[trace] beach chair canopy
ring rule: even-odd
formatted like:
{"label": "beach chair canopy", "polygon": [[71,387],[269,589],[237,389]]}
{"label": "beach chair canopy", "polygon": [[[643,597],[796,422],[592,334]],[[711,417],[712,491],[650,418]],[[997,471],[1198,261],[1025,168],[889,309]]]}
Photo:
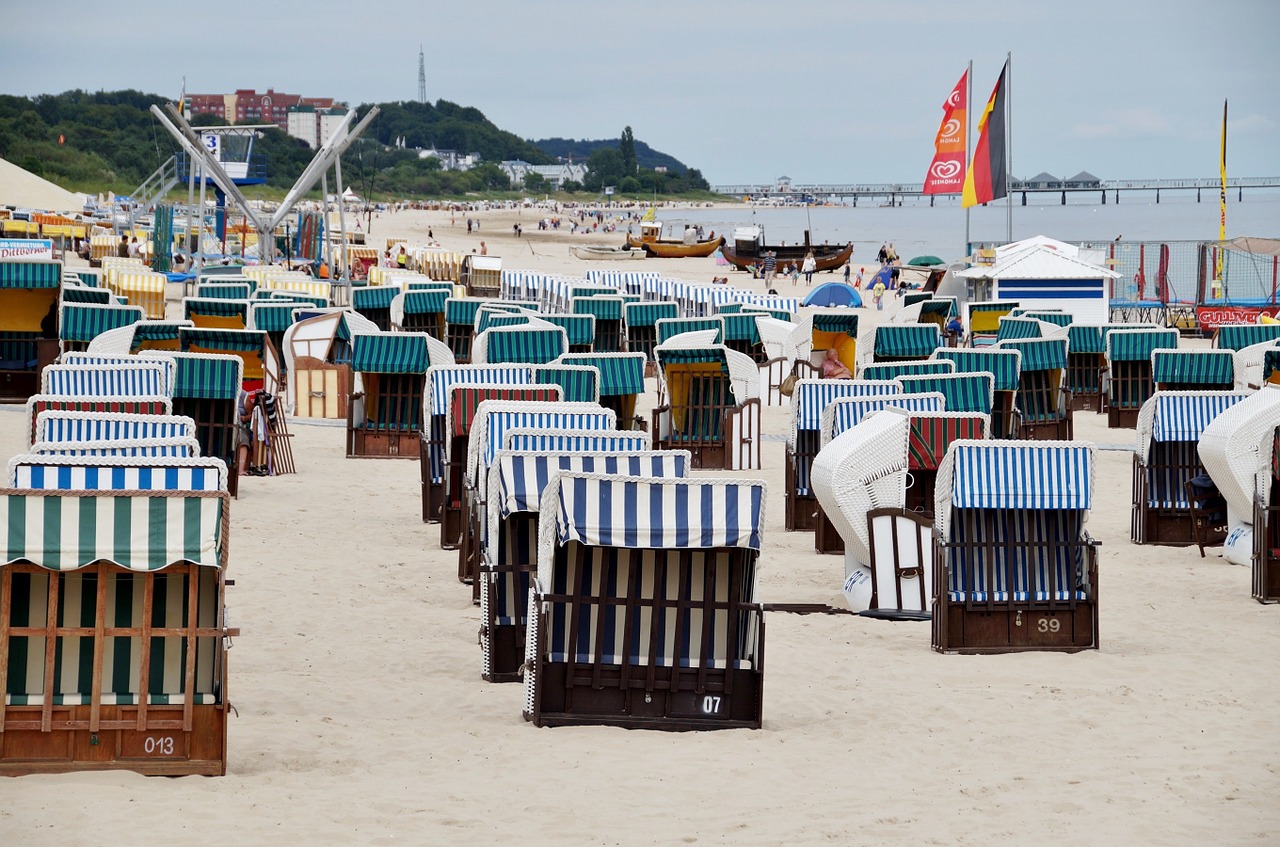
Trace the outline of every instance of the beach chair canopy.
{"label": "beach chair canopy", "polygon": [[1219,349],[1237,351],[1256,344],[1280,341],[1280,323],[1274,324],[1223,324],[1218,327],[1214,337],[1214,346]]}
{"label": "beach chair canopy", "polygon": [[737,405],[759,396],[759,370],[751,358],[721,345],[694,347],[681,347],[660,345],[653,350],[659,367],[659,378],[664,395],[669,398],[675,397],[671,390],[672,381],[679,374],[704,374],[721,373],[728,378],[733,401]]}
{"label": "beach chair canopy", "polygon": [[517,427],[507,430],[503,440],[503,450],[515,452],[632,452],[648,450],[650,446],[649,436],[646,432],[572,429],[550,429]]}
{"label": "beach chair canopy", "polygon": [[533,366],[534,383],[541,385],[559,385],[563,391],[562,399],[572,402],[585,402],[598,403],[601,395],[600,373],[596,367],[586,365],[556,363]]}
{"label": "beach chair canopy", "polygon": [[1060,370],[1066,368],[1069,343],[1067,338],[1031,338],[1033,339],[1010,340],[997,342],[995,350],[1017,350],[1021,355],[1019,366],[1020,372]]}
{"label": "beach chair canopy", "polygon": [[954,373],[955,364],[949,360],[935,360],[874,363],[868,363],[861,368],[858,373],[858,378],[864,380],[871,380],[890,381],[902,376],[946,374]]}
{"label": "beach chair canopy", "polygon": [[945,411],[945,397],[939,393],[923,393],[911,395],[904,394],[872,397],[855,397],[836,399],[823,410],[821,425],[821,443],[823,448],[845,431],[856,425],[870,414],[889,408],[894,408],[907,413]]}
{"label": "beach chair canopy", "polygon": [[61,292],[61,299],[63,304],[70,303],[113,305],[117,302],[115,297],[109,290],[88,287],[79,285],[63,285]]}
{"label": "beach chair canopy", "polygon": [[990,414],[994,404],[994,378],[989,372],[980,373],[946,374],[915,376],[904,376],[895,380],[904,394],[940,393],[945,399],[947,411]]}
{"label": "beach chair canopy", "polygon": [[679,309],[678,304],[671,302],[639,302],[624,304],[624,314],[626,325],[631,328],[655,327],[658,319],[676,319],[679,315]]}
{"label": "beach chair canopy", "polygon": [[565,330],[569,345],[580,347],[585,346],[589,347],[594,344],[596,333],[596,317],[590,314],[550,314],[538,313],[538,319]]}
{"label": "beach chair canopy", "polygon": [[497,451],[502,448],[506,431],[511,429],[537,427],[552,429],[616,429],[616,413],[593,403],[537,402],[486,400],[477,407],[469,437],[466,480],[469,487],[476,487],[479,471],[488,467]]}
{"label": "beach chair canopy", "polygon": [[202,454],[196,438],[180,437],[147,440],[83,441],[67,441],[54,443],[37,441],[29,448],[32,454],[50,454],[74,456],[121,456],[154,458],[159,457],[197,457]]}
{"label": "beach chair canopy", "polygon": [[1249,392],[1223,391],[1158,391],[1144,403],[1139,413],[1137,427],[1138,449],[1143,461],[1150,459],[1152,442],[1198,442],[1202,433],[1214,419],[1249,396]]}
{"label": "beach chair canopy", "polygon": [[64,302],[62,306],[58,331],[60,339],[65,342],[88,343],[106,331],[133,325],[143,320],[144,312],[140,307],[124,305]]}
{"label": "beach chair canopy", "polygon": [[1112,362],[1121,361],[1132,361],[1149,362],[1155,349],[1174,349],[1178,347],[1179,333],[1173,329],[1136,329],[1114,329],[1106,333],[1105,341],[1107,359]]}
{"label": "beach chair canopy", "polygon": [[566,471],[605,475],[653,478],[687,478],[691,465],[690,453],[682,450],[603,452],[570,452],[554,451],[522,452],[503,450],[496,455],[490,471],[490,511],[491,525],[496,525],[495,518],[504,518],[516,512],[539,512],[542,492],[556,474]]}
{"label": "beach chair canopy", "polygon": [[934,359],[953,361],[956,373],[991,373],[994,378],[994,391],[1016,391],[1018,387],[1021,367],[1021,354],[1018,350],[1002,349],[991,349],[977,350],[942,348],[934,352]]}
{"label": "beach chair canopy", "polygon": [[795,432],[802,430],[819,431],[821,424],[822,413],[829,404],[840,398],[886,396],[902,394],[900,386],[894,383],[880,380],[853,380],[801,379],[796,382],[792,397],[790,413],[791,422],[789,443],[794,448]]}
{"label": "beach chair canopy", "polygon": [[[424,373],[433,362],[432,352],[429,343],[431,337],[425,333],[391,333],[359,334],[352,336],[352,370],[359,373],[377,373],[400,374]],[[436,365],[451,363],[451,355],[448,361],[435,361]]]}
{"label": "beach chair canopy", "polygon": [[941,343],[942,339],[938,328],[931,324],[910,324],[898,325],[886,324],[874,328],[874,337],[873,356],[882,357],[927,359]]}
{"label": "beach chair canopy", "polygon": [[97,491],[224,491],[227,487],[227,467],[220,459],[209,457],[167,458],[157,461],[135,457],[109,456],[86,457],[45,454],[18,454],[8,462],[8,486],[15,489]]}
{"label": "beach chair canopy", "polygon": [[657,341],[659,345],[663,345],[677,335],[684,333],[696,331],[714,330],[713,344],[722,344],[724,340],[725,324],[724,319],[718,315],[707,317],[690,317],[668,318],[659,319],[656,323]]}
{"label": "beach chair canopy", "polygon": [[37,414],[34,429],[34,441],[48,444],[90,441],[145,440],[171,438],[196,437],[195,421],[187,416],[159,415],[59,410],[44,410]]}
{"label": "beach chair canopy", "polygon": [[645,389],[644,382],[645,354],[638,353],[567,353],[557,361],[562,365],[583,365],[596,368],[600,375],[599,393],[601,397],[625,396],[642,394]]}
{"label": "beach chair canopy", "polygon": [[427,389],[424,393],[424,417],[445,416],[449,409],[449,393],[455,385],[526,385],[532,382],[532,372],[530,366],[520,365],[433,365],[427,369]]}
{"label": "beach chair canopy", "polygon": [[161,351],[143,351],[138,355],[145,360],[162,362],[173,361],[176,366],[172,393],[175,399],[198,399],[237,400],[242,387],[244,362],[240,357],[232,355]]}
{"label": "beach chair canopy", "polygon": [[609,294],[596,294],[589,296],[574,296],[570,303],[570,310],[572,314],[591,315],[598,321],[619,321],[623,319],[624,301],[622,297],[616,295],[616,291]]}
{"label": "beach chair canopy", "polygon": [[1215,386],[1232,385],[1235,380],[1235,356],[1231,350],[1203,350],[1157,349],[1152,351],[1152,380],[1157,385],[1192,385]]}
{"label": "beach chair canopy", "polygon": [[472,361],[477,363],[498,364],[507,363],[548,364],[568,352],[568,336],[563,328],[541,323],[534,325],[487,329],[474,338],[471,354]]}
{"label": "beach chair canopy", "polygon": [[272,333],[282,333],[294,323],[294,316],[295,304],[291,303],[266,301],[251,304],[249,326],[254,330]]}
{"label": "beach chair canopy", "polygon": [[41,375],[41,394],[76,397],[104,397],[172,395],[175,384],[173,366],[140,359],[134,362],[108,365],[51,365],[44,368]]}

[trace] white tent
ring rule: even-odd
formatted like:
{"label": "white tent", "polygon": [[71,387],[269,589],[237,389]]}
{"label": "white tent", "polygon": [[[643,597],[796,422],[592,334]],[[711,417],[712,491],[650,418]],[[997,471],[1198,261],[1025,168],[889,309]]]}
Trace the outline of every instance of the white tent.
{"label": "white tent", "polygon": [[[1054,245],[1063,243],[1044,238],[1044,242],[1032,243],[1020,250],[1008,251],[992,266],[978,266],[959,272],[955,276],[968,280],[970,285],[970,300],[1015,300],[1025,309],[1061,309],[1071,313],[1077,321],[1085,323],[1106,323],[1109,319],[1109,282],[1121,276],[1116,271],[1075,258]],[[1012,245],[997,249],[997,256],[1003,250]]]}
{"label": "white tent", "polygon": [[50,212],[77,213],[83,212],[85,197],[66,190],[4,159],[0,159],[0,205],[4,205]]}

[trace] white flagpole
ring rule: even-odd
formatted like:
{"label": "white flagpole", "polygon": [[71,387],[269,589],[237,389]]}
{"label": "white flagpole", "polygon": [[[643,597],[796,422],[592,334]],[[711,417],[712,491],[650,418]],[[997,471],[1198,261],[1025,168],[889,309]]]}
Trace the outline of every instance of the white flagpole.
{"label": "white flagpole", "polygon": [[1007,243],[1013,243],[1012,226],[1013,213],[1012,192],[1010,187],[1012,179],[1012,149],[1011,100],[1011,79],[1012,75],[1011,58],[1011,52],[1008,52],[1006,65],[1007,71],[1005,82],[1005,96],[1006,162],[1005,185],[1007,205]]}
{"label": "white flagpole", "polygon": [[[966,144],[964,160],[966,168],[972,168],[971,132],[972,118],[974,113],[972,109],[972,86],[973,76],[972,71],[973,63],[970,59],[966,76]],[[966,258],[972,254],[972,246],[970,226],[970,207],[965,207],[965,242]],[[962,182],[962,203],[963,199],[963,180]]]}

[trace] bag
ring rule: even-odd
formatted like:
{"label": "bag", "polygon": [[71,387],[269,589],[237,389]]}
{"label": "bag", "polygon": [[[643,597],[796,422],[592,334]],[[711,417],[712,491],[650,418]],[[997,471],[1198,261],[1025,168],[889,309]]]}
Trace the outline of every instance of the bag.
{"label": "bag", "polygon": [[795,374],[791,374],[784,378],[779,387],[779,391],[783,396],[790,397],[793,395],[796,385],[800,378]]}
{"label": "bag", "polygon": [[265,391],[261,393],[260,398],[264,414],[270,427],[274,430],[277,423],[277,402],[275,396]]}

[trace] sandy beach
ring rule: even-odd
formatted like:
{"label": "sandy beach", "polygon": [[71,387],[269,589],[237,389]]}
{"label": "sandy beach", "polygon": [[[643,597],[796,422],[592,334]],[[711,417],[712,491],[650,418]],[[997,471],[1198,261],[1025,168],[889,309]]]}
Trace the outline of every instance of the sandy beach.
{"label": "sandy beach", "polygon": [[[226,778],[146,778],[123,772],[0,779],[0,843],[18,845],[172,842],[195,844],[882,844],[1258,844],[1280,841],[1280,609],[1250,600],[1249,571],[1190,548],[1135,546],[1129,542],[1132,430],[1109,430],[1100,414],[1078,412],[1075,437],[1097,443],[1096,503],[1088,528],[1100,542],[1101,649],[1070,655],[945,656],[930,651],[928,624],[886,622],[845,615],[769,615],[766,647],[764,729],[679,734],[606,728],[536,729],[521,718],[523,686],[480,680],[479,612],[456,577],[456,552],[439,549],[439,525],[421,523],[417,461],[345,459],[342,428],[290,422],[297,475],[244,479],[232,512],[230,620],[243,631],[230,654],[229,770]],[[736,286],[761,285],[706,258],[589,264],[569,254],[574,243],[622,244],[623,234],[569,235],[569,210],[559,231],[538,231],[539,209],[471,213],[481,228],[468,236],[465,212],[386,212],[372,221],[371,244],[392,236],[470,253],[481,241],[505,266],[580,275],[587,267],[641,268],[700,283],[725,274]],[[812,534],[783,531],[783,459],[786,406],[765,409],[764,470],[740,475],[766,479],[769,489],[757,597],[765,602],[842,604],[843,557],[815,554]],[[0,406],[0,456],[24,450],[22,406]],[[804,281],[775,284],[781,294],[804,293]],[[638,413],[655,405],[653,380]],[[855,255],[854,266],[873,267],[874,256]],[[866,321],[890,315],[865,308]]]}

